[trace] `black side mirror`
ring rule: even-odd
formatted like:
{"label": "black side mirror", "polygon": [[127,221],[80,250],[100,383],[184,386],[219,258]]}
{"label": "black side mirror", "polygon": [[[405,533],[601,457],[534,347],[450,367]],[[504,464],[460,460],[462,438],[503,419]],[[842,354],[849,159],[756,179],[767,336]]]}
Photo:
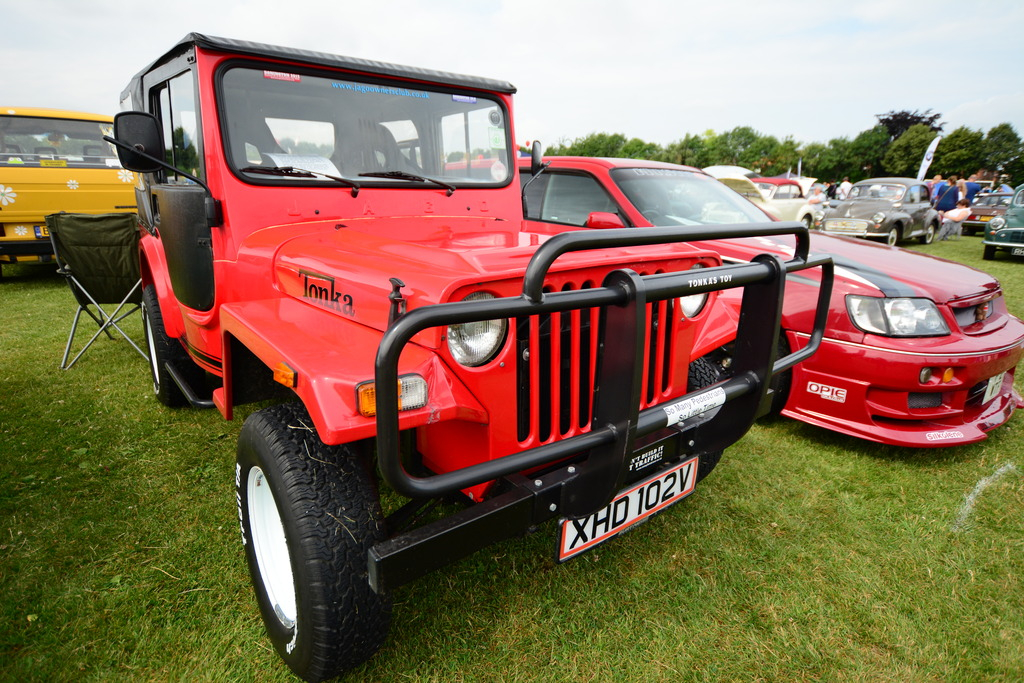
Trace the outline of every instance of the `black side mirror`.
{"label": "black side mirror", "polygon": [[128,111],[116,114],[113,123],[114,139],[124,145],[117,145],[118,158],[123,167],[134,172],[149,173],[157,171],[162,166],[148,157],[162,159],[164,150],[159,121],[154,115],[144,112]]}
{"label": "black side mirror", "polygon": [[542,144],[538,141],[534,141],[532,146],[531,155],[531,174],[535,176],[541,169],[543,165],[542,160],[543,155],[542,150]]}

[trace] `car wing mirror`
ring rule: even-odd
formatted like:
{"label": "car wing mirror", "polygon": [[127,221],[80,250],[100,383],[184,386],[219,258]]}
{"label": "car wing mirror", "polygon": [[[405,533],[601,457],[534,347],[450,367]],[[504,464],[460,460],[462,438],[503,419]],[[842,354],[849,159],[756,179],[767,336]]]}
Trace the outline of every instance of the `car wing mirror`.
{"label": "car wing mirror", "polygon": [[542,170],[543,166],[542,156],[543,158],[542,146],[539,141],[534,141],[532,145],[531,156],[531,174],[535,176]]}
{"label": "car wing mirror", "polygon": [[609,212],[591,212],[588,217],[585,225],[589,228],[610,229],[626,227],[620,216],[615,213]]}
{"label": "car wing mirror", "polygon": [[115,141],[123,144],[115,144],[119,160],[123,167],[134,172],[145,173],[156,172],[162,166],[154,159],[161,159],[163,155],[163,145],[159,122],[155,116],[145,112],[129,111],[116,114],[114,118],[113,135]]}

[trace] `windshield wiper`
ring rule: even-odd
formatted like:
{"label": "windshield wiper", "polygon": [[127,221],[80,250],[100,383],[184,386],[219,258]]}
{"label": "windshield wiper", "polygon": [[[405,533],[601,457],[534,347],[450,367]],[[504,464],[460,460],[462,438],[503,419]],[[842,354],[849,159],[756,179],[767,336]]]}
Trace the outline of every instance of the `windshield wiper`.
{"label": "windshield wiper", "polygon": [[402,171],[394,170],[389,171],[373,172],[366,172],[358,174],[360,177],[387,178],[412,181],[415,182],[430,182],[440,186],[447,190],[447,196],[451,196],[457,187],[451,184],[434,178],[426,177]]}
{"label": "windshield wiper", "polygon": [[282,176],[298,178],[313,178],[318,176],[330,179],[341,183],[347,187],[351,188],[351,196],[356,197],[360,189],[361,185],[355,181],[342,177],[315,171],[289,166],[249,166],[240,169],[242,172],[260,174]]}

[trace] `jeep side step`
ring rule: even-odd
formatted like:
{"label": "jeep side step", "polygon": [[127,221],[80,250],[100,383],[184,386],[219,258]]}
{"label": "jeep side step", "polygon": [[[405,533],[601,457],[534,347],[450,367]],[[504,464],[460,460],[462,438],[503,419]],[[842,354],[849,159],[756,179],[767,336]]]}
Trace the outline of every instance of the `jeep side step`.
{"label": "jeep side step", "polygon": [[168,373],[191,406],[195,408],[209,409],[215,407],[215,402],[211,399],[203,399],[195,392],[184,376],[171,361],[166,361],[164,366]]}

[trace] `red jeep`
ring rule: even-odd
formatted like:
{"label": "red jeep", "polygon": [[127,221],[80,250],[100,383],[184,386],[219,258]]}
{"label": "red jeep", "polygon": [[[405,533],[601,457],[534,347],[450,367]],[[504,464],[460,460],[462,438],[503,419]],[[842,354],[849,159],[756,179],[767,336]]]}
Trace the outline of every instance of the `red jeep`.
{"label": "red jeep", "polygon": [[[830,260],[809,258],[807,231],[799,224],[765,224],[726,230],[609,230],[598,233],[524,222],[511,119],[513,86],[504,82],[191,34],[130,82],[111,138],[125,166],[144,175],[138,197],[146,328],[156,395],[166,405],[215,405],[228,420],[236,404],[275,401],[247,418],[239,439],[235,480],[242,539],[262,616],[275,648],[295,673],[311,681],[330,677],[374,654],[388,633],[391,589],[503,538],[526,534],[548,520],[560,520],[556,557],[564,561],[688,495],[770,402],[769,378],[814,353],[817,338],[798,354],[775,358],[785,273],[815,266],[825,270],[822,302],[828,302]],[[769,256],[726,267],[714,252],[686,244],[692,239],[757,234],[795,234],[799,245],[792,260]],[[727,382],[703,356],[731,341],[737,349]],[[739,320],[717,298],[718,289],[745,288]],[[386,517],[378,491],[378,471],[386,485]]]}

